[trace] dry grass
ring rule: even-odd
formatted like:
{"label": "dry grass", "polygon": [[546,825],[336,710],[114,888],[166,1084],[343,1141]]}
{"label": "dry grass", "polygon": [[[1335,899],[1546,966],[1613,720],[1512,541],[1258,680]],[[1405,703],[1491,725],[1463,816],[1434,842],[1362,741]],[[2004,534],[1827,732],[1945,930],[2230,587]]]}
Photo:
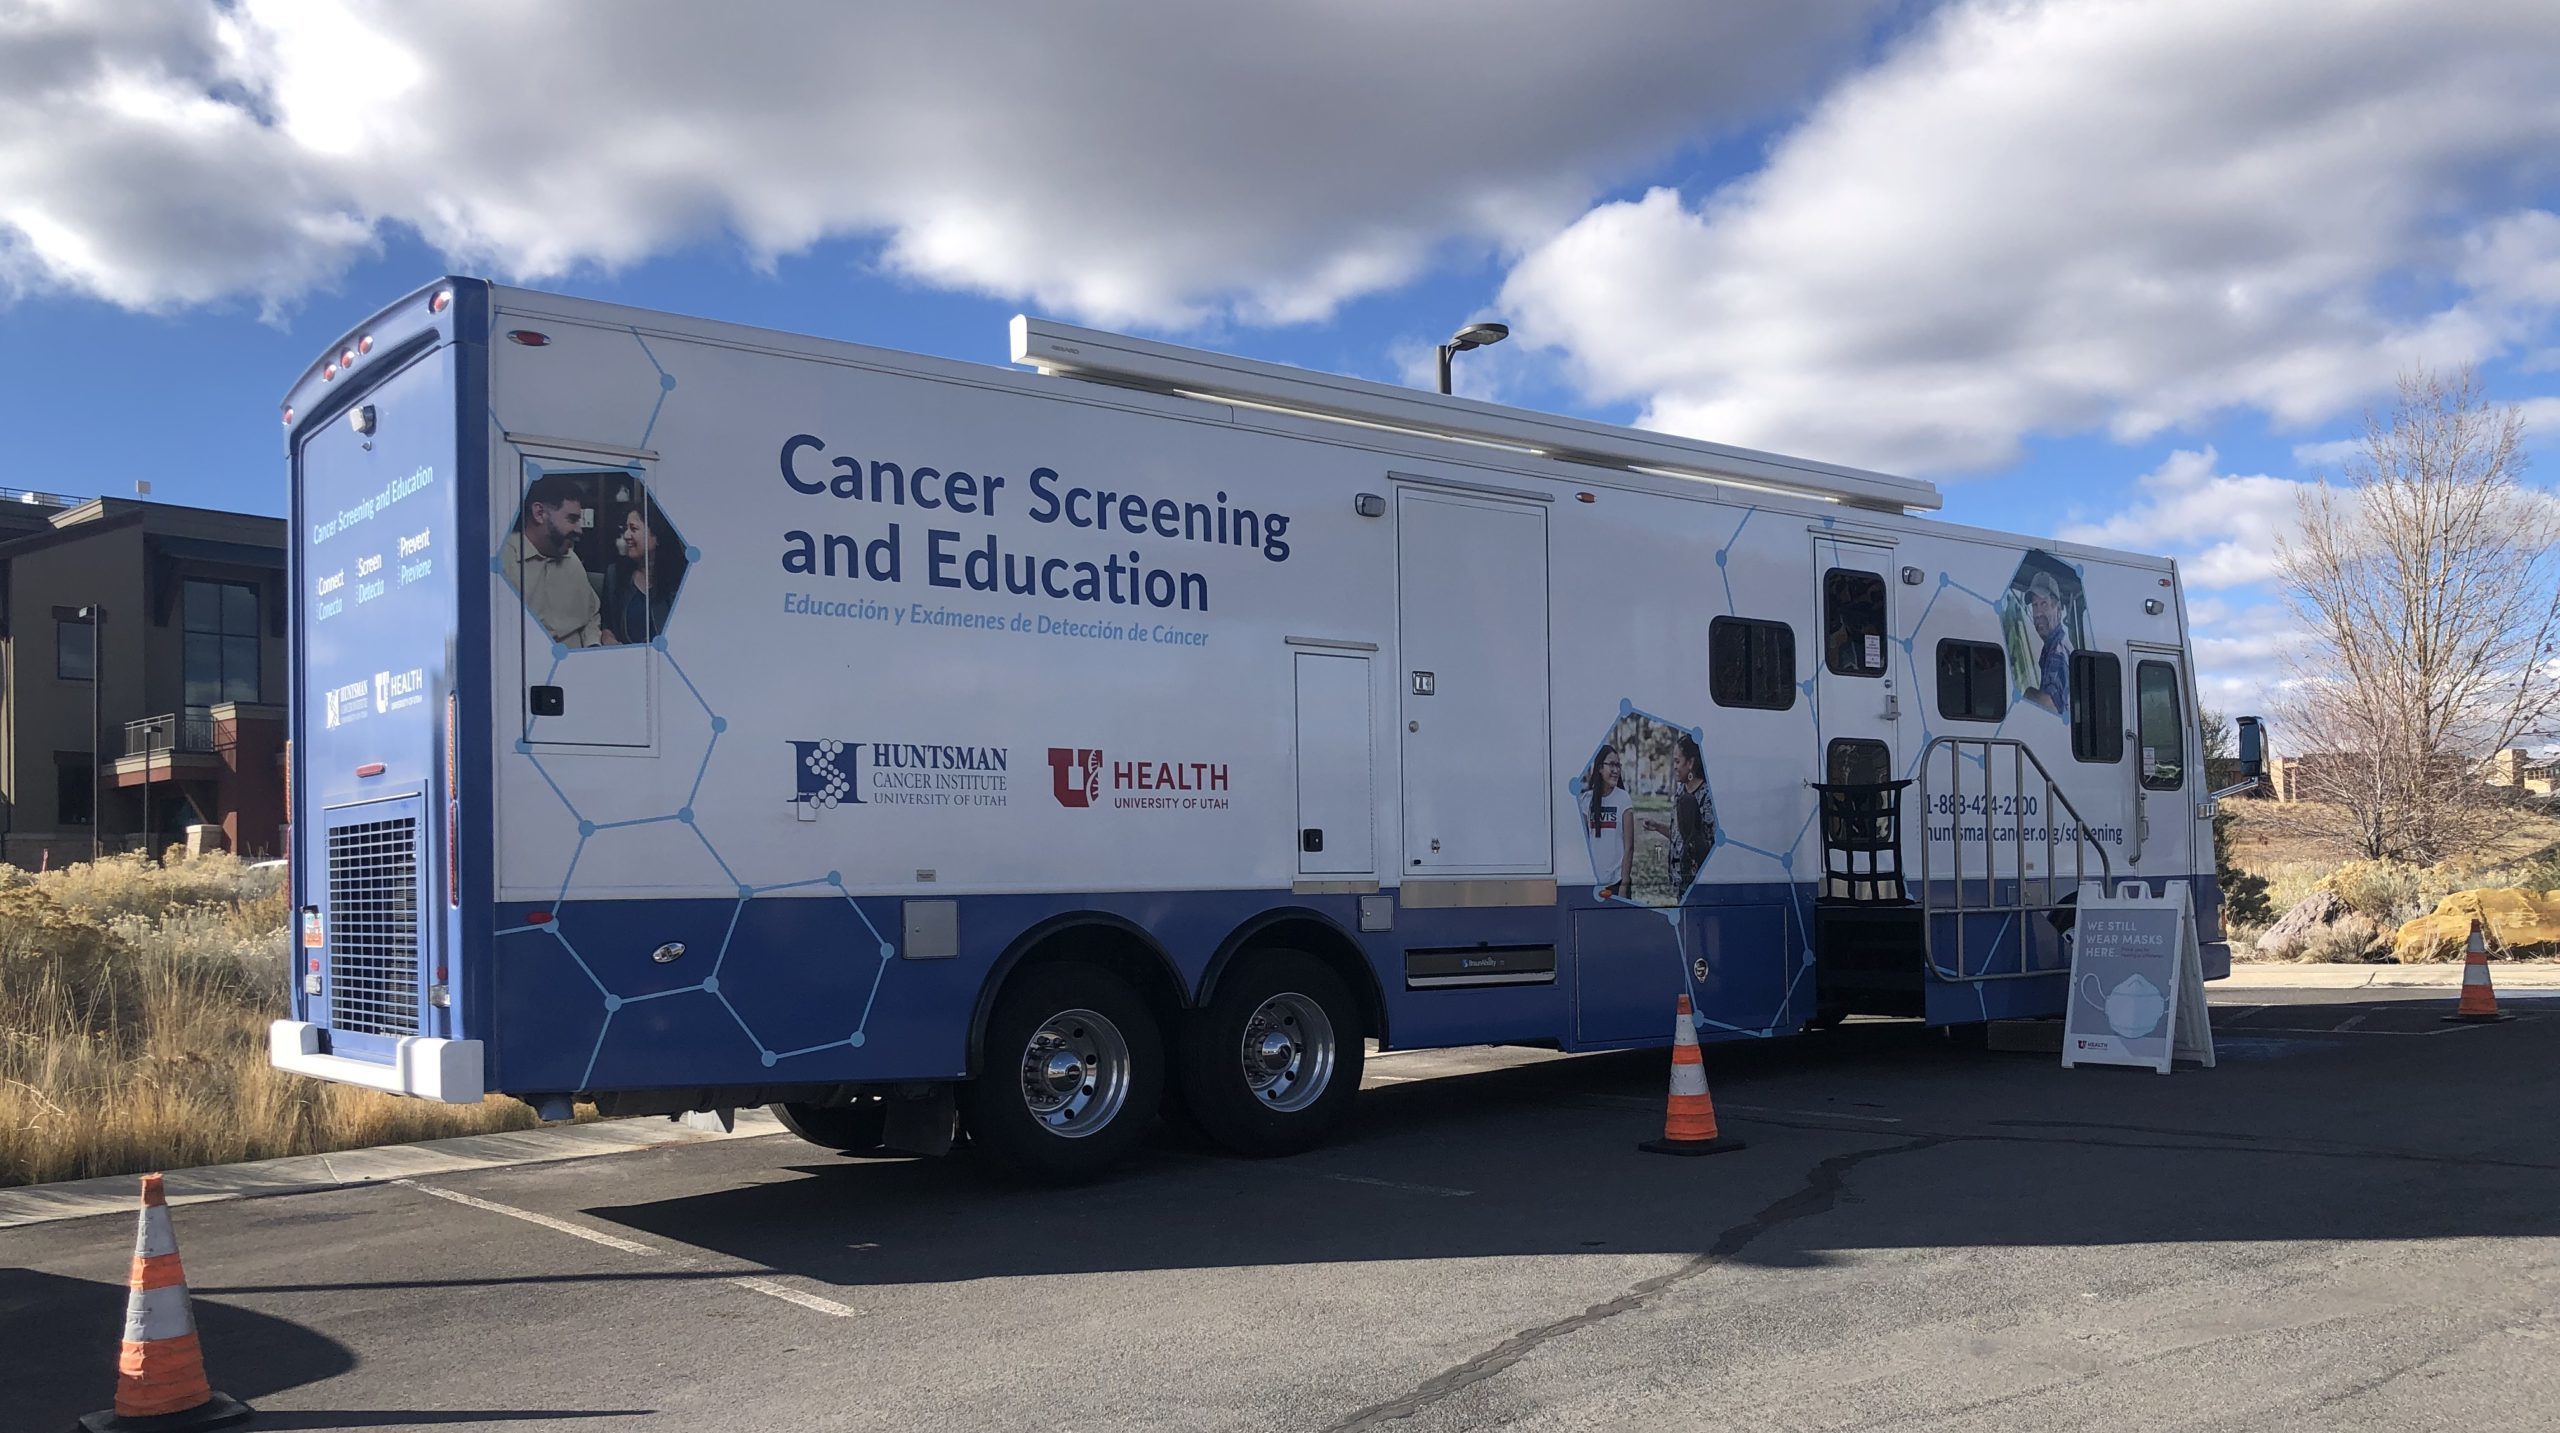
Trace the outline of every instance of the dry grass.
{"label": "dry grass", "polygon": [[[2297,809],[2256,800],[2225,803],[2236,815],[2231,831],[2231,858],[2239,868],[2268,879],[2271,909],[2279,916],[2315,890],[2325,887],[2337,893],[2356,915],[2305,948],[2298,958],[2307,961],[2363,961],[2387,958],[2392,934],[2402,923],[2430,911],[2445,896],[2457,890],[2519,886],[2546,889],[2560,872],[2560,821],[2531,809],[2517,808],[2500,838],[2461,858],[2426,867],[2361,861],[2344,844],[2302,831]],[[2255,941],[2264,928],[2234,925],[2231,930],[2234,958],[2256,960]]]}
{"label": "dry grass", "polygon": [[317,1152],[534,1125],[526,1106],[496,1096],[478,1107],[450,1107],[280,1073],[266,1063],[266,1027],[283,1012],[287,962],[287,907],[279,871],[257,871],[224,854],[158,866],[129,855],[34,876],[0,867],[0,1186]]}

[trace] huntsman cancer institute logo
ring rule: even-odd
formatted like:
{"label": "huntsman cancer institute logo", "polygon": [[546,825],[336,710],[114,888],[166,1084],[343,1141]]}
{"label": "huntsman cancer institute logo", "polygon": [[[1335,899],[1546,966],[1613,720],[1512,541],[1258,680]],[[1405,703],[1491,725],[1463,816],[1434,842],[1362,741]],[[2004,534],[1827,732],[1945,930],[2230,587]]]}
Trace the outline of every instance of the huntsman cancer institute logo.
{"label": "huntsman cancer institute logo", "polygon": [[848,739],[790,740],[793,756],[793,804],[823,810],[845,805],[1004,806],[1009,800],[1009,751],[1004,747],[945,743],[866,742]]}

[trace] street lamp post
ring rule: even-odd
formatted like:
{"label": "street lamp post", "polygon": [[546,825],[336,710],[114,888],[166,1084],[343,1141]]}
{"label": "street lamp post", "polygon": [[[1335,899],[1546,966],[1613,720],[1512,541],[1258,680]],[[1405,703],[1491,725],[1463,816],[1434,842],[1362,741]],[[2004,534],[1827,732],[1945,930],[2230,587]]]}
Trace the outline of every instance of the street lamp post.
{"label": "street lamp post", "polygon": [[1443,396],[1451,393],[1451,361],[1454,354],[1499,343],[1510,335],[1509,326],[1499,322],[1480,322],[1461,328],[1452,338],[1437,349],[1438,390]]}
{"label": "street lamp post", "polygon": [[92,646],[90,679],[92,694],[92,809],[91,814],[93,863],[99,859],[102,852],[103,803],[102,799],[104,766],[101,688],[103,681],[103,625],[106,615],[103,606],[91,605],[79,609],[76,614],[90,623]]}

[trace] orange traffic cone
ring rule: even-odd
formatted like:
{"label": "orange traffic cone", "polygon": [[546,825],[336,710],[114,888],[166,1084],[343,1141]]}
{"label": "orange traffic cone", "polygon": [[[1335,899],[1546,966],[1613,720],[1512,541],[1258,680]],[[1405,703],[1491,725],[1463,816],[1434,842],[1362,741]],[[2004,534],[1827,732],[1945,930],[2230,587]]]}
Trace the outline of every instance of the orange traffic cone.
{"label": "orange traffic cone", "polygon": [[252,1409],[209,1387],[159,1173],[142,1176],[142,1204],[113,1409],[82,1416],[80,1426],[92,1433],[165,1433],[227,1426],[248,1419]]}
{"label": "orange traffic cone", "polygon": [[1638,1147],[1643,1152],[1691,1156],[1728,1152],[1745,1147],[1740,1139],[1720,1135],[1695,1031],[1694,1016],[1689,998],[1684,992],[1677,1000],[1669,1091],[1664,1134],[1662,1139],[1642,1142]]}
{"label": "orange traffic cone", "polygon": [[2457,1011],[2442,1018],[2448,1022],[2489,1023],[2509,1019],[2498,1011],[2487,959],[2487,951],[2482,922],[2474,917],[2466,944],[2464,973]]}

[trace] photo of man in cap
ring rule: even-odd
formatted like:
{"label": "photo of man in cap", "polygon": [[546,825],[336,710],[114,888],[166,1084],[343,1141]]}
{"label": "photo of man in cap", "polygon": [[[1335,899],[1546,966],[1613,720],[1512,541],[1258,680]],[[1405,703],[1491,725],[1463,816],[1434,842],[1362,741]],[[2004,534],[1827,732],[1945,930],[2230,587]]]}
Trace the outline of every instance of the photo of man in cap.
{"label": "photo of man in cap", "polygon": [[2025,694],[2030,701],[2058,713],[2067,713],[2069,706],[2069,679],[2070,659],[2073,649],[2065,616],[2065,600],[2059,584],[2049,572],[2036,571],[2026,586],[2028,615],[2039,646],[2036,657],[2037,686]]}

